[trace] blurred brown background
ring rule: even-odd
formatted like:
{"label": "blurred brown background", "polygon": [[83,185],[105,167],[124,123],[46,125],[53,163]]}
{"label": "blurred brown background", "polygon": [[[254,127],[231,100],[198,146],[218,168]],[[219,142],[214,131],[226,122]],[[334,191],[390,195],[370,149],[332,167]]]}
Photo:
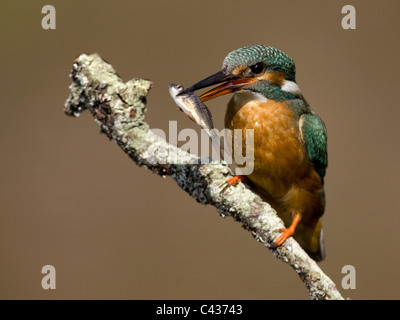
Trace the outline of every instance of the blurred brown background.
{"label": "blurred brown background", "polygon": [[[163,179],[137,166],[112,142],[100,133],[89,112],[74,120],[64,115],[63,106],[68,94],[69,74],[74,58],[81,53],[97,52],[113,66],[125,81],[135,77],[150,79],[155,83],[148,97],[147,119],[152,127],[167,130],[169,120],[177,120],[179,128],[198,128],[177,109],[168,93],[168,83],[175,82],[187,86],[219,70],[226,53],[243,46],[260,43],[274,46],[288,53],[296,62],[298,83],[308,101],[324,120],[328,127],[329,163],[326,180],[327,207],[324,222],[328,258],[320,266],[335,281],[344,297],[355,299],[400,299],[400,286],[398,238],[400,208],[399,127],[399,49],[400,1],[350,1],[357,11],[357,30],[343,30],[341,9],[348,1],[89,1],[2,1],[0,5],[1,117],[0,136],[0,299],[307,299],[305,287],[290,267],[279,261],[230,218],[220,219],[213,207],[200,205],[183,191],[169,178]],[[43,290],[41,268],[48,263],[56,268],[57,290]],[[43,30],[41,8],[50,3],[56,8],[56,30]],[[356,269],[356,290],[343,290],[341,286],[343,265],[353,265]],[[218,128],[222,128],[227,96],[208,102]]]}

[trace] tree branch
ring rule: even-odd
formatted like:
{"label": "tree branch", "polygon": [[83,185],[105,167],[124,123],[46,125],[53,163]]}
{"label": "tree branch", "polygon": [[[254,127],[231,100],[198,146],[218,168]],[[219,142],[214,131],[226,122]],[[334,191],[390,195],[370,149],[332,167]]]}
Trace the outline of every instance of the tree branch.
{"label": "tree branch", "polygon": [[307,255],[293,238],[289,238],[284,244],[276,249],[270,248],[276,236],[276,231],[284,228],[283,222],[269,204],[265,202],[244,184],[240,184],[235,187],[234,192],[230,191],[221,194],[219,186],[231,176],[229,167],[223,163],[212,161],[206,164],[200,164],[199,158],[167,142],[152,132],[144,119],[144,113],[146,109],[146,97],[152,86],[152,82],[141,79],[134,79],[124,83],[109,64],[103,61],[99,55],[95,54],[88,55],[82,54],[74,61],[71,76],[70,95],[66,101],[64,110],[67,115],[76,117],[88,108],[102,132],[119,145],[139,166],[143,166],[162,176],[171,176],[181,188],[187,192],[200,203],[212,205],[216,207],[220,216],[230,216],[241,222],[244,228],[250,230],[255,239],[271,250],[276,257],[289,264],[296,272],[307,287],[310,299],[343,299],[333,282],[327,277],[313,260]]}

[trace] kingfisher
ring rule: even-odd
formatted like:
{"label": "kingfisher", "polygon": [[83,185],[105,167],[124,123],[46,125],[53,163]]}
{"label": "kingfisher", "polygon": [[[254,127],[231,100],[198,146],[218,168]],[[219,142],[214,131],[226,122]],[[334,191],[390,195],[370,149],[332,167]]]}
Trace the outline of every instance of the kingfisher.
{"label": "kingfisher", "polygon": [[221,70],[183,90],[180,94],[191,92],[214,85],[219,85],[199,96],[202,102],[230,93],[234,93],[227,106],[225,117],[225,126],[231,130],[240,129],[244,132],[248,129],[254,129],[254,171],[246,176],[235,176],[226,182],[230,186],[249,179],[255,191],[275,209],[285,224],[274,243],[273,248],[282,245],[288,237],[293,236],[306,252],[316,261],[322,261],[325,256],[324,241],[321,218],[325,209],[324,179],[327,166],[327,133],[325,124],[317,113],[313,111],[303,96],[295,79],[295,63],[289,56],[280,50],[266,45],[255,45],[241,48],[231,52],[225,57]]}

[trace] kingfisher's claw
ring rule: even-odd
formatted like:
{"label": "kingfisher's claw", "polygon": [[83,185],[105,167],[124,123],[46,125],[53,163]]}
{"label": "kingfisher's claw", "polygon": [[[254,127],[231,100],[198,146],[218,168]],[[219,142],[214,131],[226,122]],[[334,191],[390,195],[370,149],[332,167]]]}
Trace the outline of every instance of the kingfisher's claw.
{"label": "kingfisher's claw", "polygon": [[219,192],[221,193],[225,192],[228,188],[232,186],[236,186],[237,184],[246,180],[246,176],[242,175],[238,175],[229,179],[223,183],[219,186],[220,188],[223,187],[223,189]]}

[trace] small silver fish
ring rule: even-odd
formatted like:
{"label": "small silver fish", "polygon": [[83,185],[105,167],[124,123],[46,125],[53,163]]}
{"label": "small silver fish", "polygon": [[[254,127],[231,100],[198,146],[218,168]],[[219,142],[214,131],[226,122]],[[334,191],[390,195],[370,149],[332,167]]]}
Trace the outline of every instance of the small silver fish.
{"label": "small silver fish", "polygon": [[213,129],[212,115],[209,109],[205,106],[197,95],[193,92],[189,92],[180,96],[176,96],[184,89],[181,85],[170,84],[169,89],[170,94],[181,111],[183,111],[189,118],[195,122],[204,129],[208,131]]}
{"label": "small silver fish", "polygon": [[181,111],[182,111],[192,120],[197,123],[200,127],[204,129],[209,136],[213,144],[217,150],[223,151],[224,147],[220,140],[220,136],[216,132],[214,129],[211,112],[203,103],[199,97],[193,92],[188,92],[182,95],[177,96],[180,92],[184,90],[183,86],[175,84],[170,84],[169,89],[170,94]]}

